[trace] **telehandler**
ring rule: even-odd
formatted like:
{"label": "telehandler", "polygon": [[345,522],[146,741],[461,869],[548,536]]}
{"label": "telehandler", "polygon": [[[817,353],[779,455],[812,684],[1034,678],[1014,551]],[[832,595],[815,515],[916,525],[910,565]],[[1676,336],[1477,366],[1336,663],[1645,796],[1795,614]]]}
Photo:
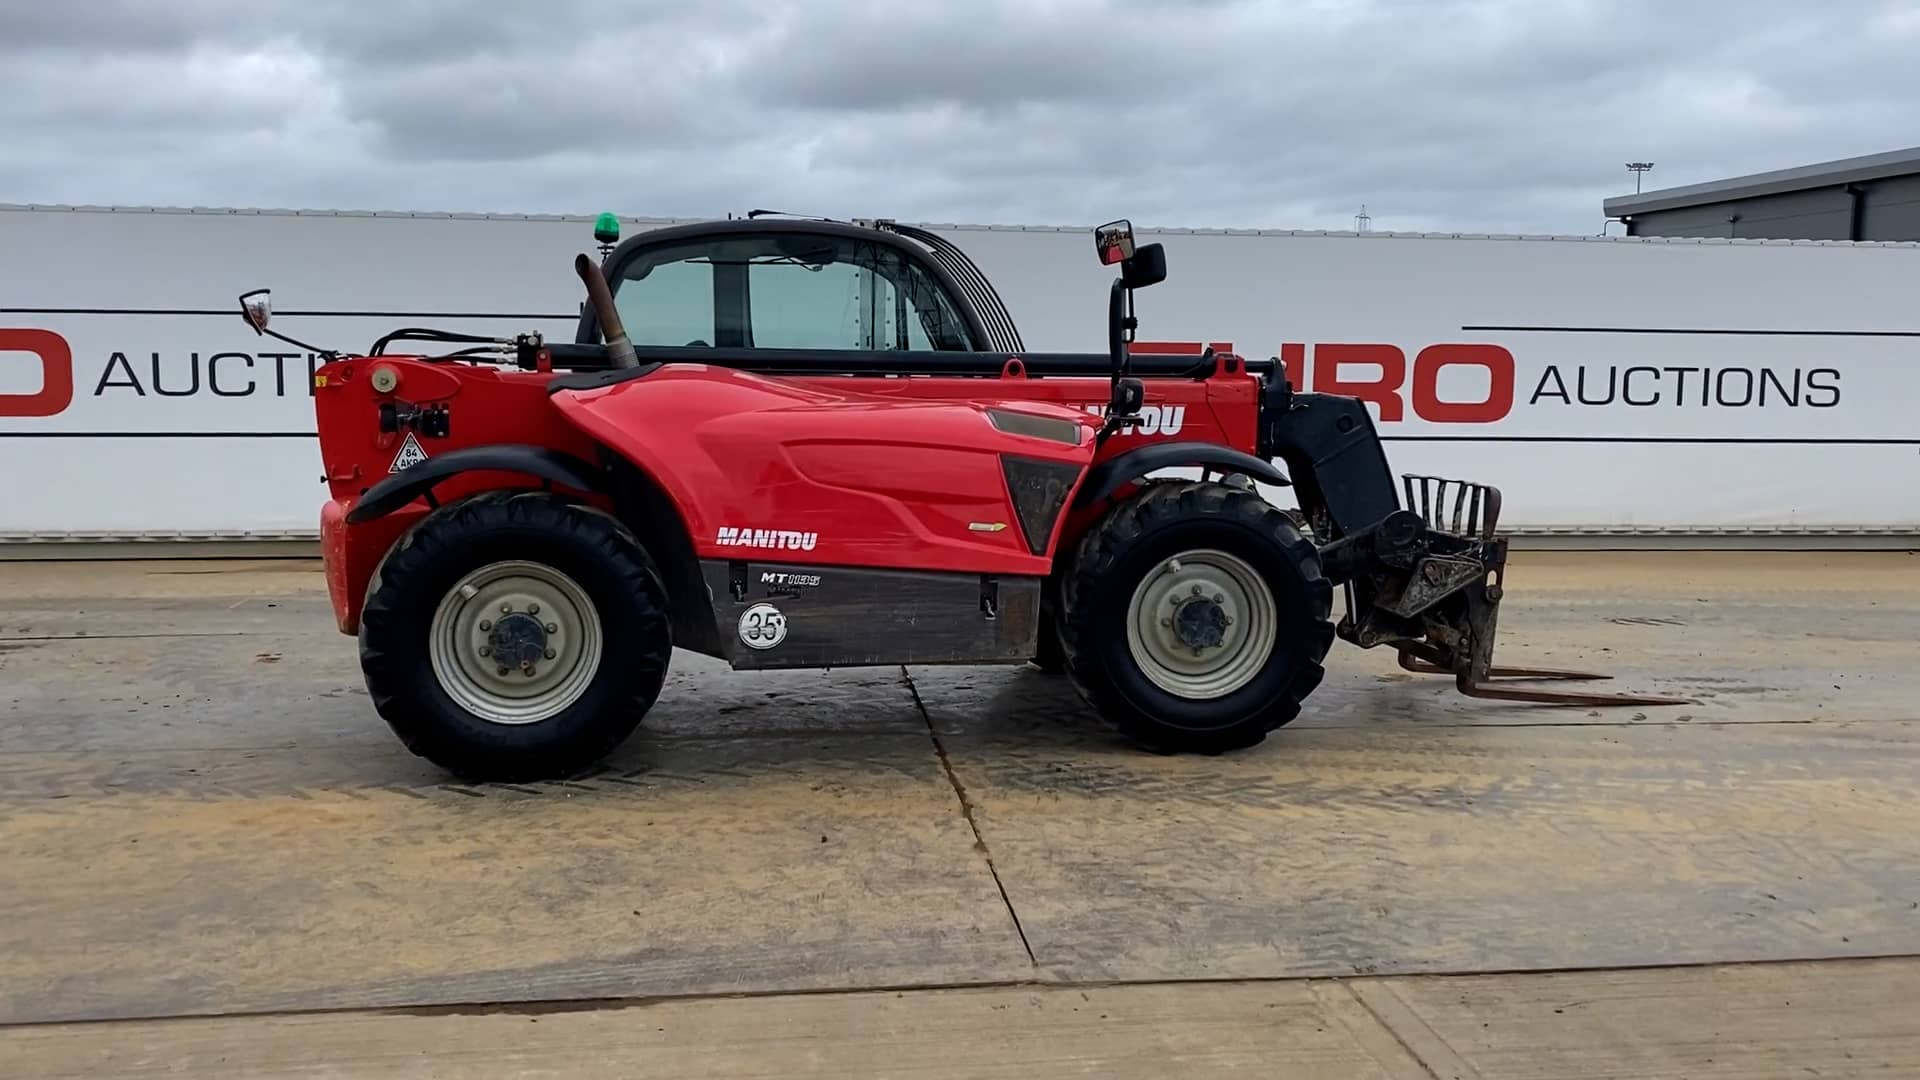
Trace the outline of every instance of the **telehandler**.
{"label": "telehandler", "polygon": [[[1214,753],[1247,747],[1294,718],[1320,681],[1331,640],[1394,648],[1407,670],[1449,675],[1472,696],[1582,706],[1680,704],[1670,699],[1512,687],[1496,679],[1581,680],[1605,676],[1492,664],[1506,550],[1495,487],[1427,476],[1393,477],[1366,405],[1354,398],[1294,392],[1278,366],[1210,352],[1200,357],[1133,356],[1135,292],[1166,279],[1166,253],[1119,220],[1094,230],[1098,261],[1112,268],[1105,354],[1028,353],[1002,300],[975,264],[940,234],[891,221],[850,222],[755,215],[654,229],[615,244],[617,221],[601,215],[602,260],[575,260],[587,297],[573,342],[486,337],[410,326],[384,336],[363,354],[323,353],[313,392],[329,498],[320,511],[325,571],[340,631],[356,635],[373,705],[411,750],[464,777],[498,780],[555,778],[589,766],[629,736],[659,694],[675,647],[726,660],[734,669],[1033,662],[1065,673],[1100,716],[1148,748]],[[241,296],[241,312],[255,331],[276,337],[267,290]],[[1298,509],[1271,504],[1259,487],[1292,487]],[[1334,589],[1344,590],[1345,616],[1331,621]]]}

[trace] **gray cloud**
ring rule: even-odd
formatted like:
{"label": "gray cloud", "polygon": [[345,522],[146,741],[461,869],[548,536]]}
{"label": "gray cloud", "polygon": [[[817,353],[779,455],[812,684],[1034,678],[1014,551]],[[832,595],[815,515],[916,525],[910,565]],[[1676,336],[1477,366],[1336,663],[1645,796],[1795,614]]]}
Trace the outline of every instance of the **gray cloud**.
{"label": "gray cloud", "polygon": [[1910,2],[1811,5],[1795,0],[1308,0],[951,0],[945,5],[852,0],[663,2],[415,0],[287,5],[229,0],[81,0],[0,7],[0,201],[302,206],[692,215],[770,206],[822,213],[959,221],[1079,223],[1120,213],[1157,225],[1344,228],[1364,201],[1379,228],[1597,232],[1600,200],[1627,187],[1622,161],[1652,159],[1657,187],[1908,145],[1920,97],[1909,71],[1920,37],[1920,11]]}

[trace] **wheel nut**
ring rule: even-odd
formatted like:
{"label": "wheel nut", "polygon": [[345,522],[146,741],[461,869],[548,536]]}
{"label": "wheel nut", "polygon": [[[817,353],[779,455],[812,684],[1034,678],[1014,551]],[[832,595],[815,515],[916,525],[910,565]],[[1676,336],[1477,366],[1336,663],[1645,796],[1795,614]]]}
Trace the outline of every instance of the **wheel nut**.
{"label": "wheel nut", "polygon": [[1234,621],[1233,617],[1230,615],[1225,616],[1225,625],[1232,625]]}
{"label": "wheel nut", "polygon": [[479,656],[486,657],[490,656],[492,651],[489,645],[481,645],[478,650]]}
{"label": "wheel nut", "polygon": [[1193,646],[1193,653],[1195,657],[1201,656],[1203,651],[1201,646]]}
{"label": "wheel nut", "polygon": [[491,630],[493,626],[492,620],[481,620],[479,624],[479,628],[483,633]]}
{"label": "wheel nut", "polygon": [[537,603],[530,603],[527,611],[531,614],[537,615],[540,610],[540,605]]}
{"label": "wheel nut", "polygon": [[1224,593],[1215,593],[1212,600],[1217,604],[1223,604],[1225,600]]}
{"label": "wheel nut", "polygon": [[509,668],[503,665],[497,668],[497,674],[501,676],[505,676],[509,674]]}
{"label": "wheel nut", "polygon": [[550,634],[557,633],[559,628],[556,623],[549,622],[545,624],[544,628],[546,632]]}
{"label": "wheel nut", "polygon": [[513,609],[511,603],[502,603],[499,610],[504,614],[511,613]]}
{"label": "wheel nut", "polygon": [[549,648],[544,651],[544,657],[549,660],[556,658],[556,650]]}
{"label": "wheel nut", "polygon": [[1191,595],[1197,597],[1202,595],[1203,591],[1200,585],[1196,584],[1191,587]]}
{"label": "wheel nut", "polygon": [[1162,618],[1161,622],[1161,626],[1170,628],[1173,624],[1171,618]]}

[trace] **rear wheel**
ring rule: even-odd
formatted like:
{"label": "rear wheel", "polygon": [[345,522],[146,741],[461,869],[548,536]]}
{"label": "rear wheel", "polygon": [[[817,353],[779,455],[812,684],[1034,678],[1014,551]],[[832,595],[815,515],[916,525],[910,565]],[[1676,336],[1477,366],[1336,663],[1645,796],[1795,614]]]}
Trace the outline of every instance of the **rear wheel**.
{"label": "rear wheel", "polygon": [[1090,704],[1120,730],[1148,746],[1167,751],[1222,752],[1258,743],[1270,731],[1293,719],[1323,676],[1322,661],[1332,640],[1331,588],[1320,572],[1317,554],[1286,514],[1252,492],[1227,484],[1202,482],[1154,485],[1117,508],[1087,534],[1065,584],[1062,635],[1067,671]]}
{"label": "rear wheel", "polygon": [[452,504],[427,517],[403,538],[373,577],[360,633],[362,667],[375,707],[411,750],[464,777],[495,780],[538,779],[565,775],[592,763],[628,737],[661,689],[672,647],[664,589],[648,556],[628,531],[607,514],[538,493],[498,493]]}

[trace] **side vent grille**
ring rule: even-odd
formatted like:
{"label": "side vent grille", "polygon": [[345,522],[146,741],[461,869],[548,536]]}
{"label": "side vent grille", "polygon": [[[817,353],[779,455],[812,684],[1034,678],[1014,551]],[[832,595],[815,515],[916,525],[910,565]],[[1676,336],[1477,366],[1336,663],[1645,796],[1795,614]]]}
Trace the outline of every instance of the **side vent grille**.
{"label": "side vent grille", "polygon": [[1044,554],[1069,492],[1081,472],[1079,466],[1003,455],[1002,464],[1007,485],[1027,545],[1034,556]]}

